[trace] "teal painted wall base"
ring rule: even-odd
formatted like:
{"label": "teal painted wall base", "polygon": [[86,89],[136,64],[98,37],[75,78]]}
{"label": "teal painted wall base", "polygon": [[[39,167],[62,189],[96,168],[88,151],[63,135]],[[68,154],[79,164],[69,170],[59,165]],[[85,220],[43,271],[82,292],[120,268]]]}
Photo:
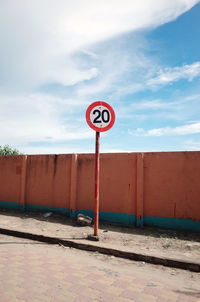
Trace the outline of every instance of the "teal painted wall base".
{"label": "teal painted wall base", "polygon": [[70,213],[69,209],[64,208],[52,207],[47,206],[33,205],[27,204],[26,206],[26,210],[29,211],[33,211],[48,212],[52,212],[61,214],[65,214],[65,215],[69,216],[69,211]]}
{"label": "teal painted wall base", "polygon": [[[101,221],[105,221],[114,223],[118,223],[127,226],[135,225],[136,221],[136,217],[137,216],[124,213],[103,212],[101,212],[99,214],[99,218]],[[77,215],[80,213],[84,215],[89,216],[94,219],[94,211],[90,210],[77,210],[70,213],[70,217],[73,219],[76,219]]]}
{"label": "teal painted wall base", "polygon": [[0,201],[0,208],[5,209],[16,210],[20,210],[21,208],[20,204],[16,202],[10,202]]}
{"label": "teal painted wall base", "polygon": [[[118,223],[127,226],[135,226],[141,228],[144,226],[152,226],[169,229],[182,230],[197,232],[200,232],[200,221],[196,221],[187,219],[169,218],[163,217],[154,217],[146,216],[142,218],[141,219],[136,217],[136,215],[132,215],[123,213],[101,212],[99,214],[99,218],[101,221],[105,221],[114,223]],[[75,220],[77,216],[80,213],[92,217],[90,218],[94,218],[94,212],[90,210],[77,210],[70,213],[70,217]]]}
{"label": "teal painted wall base", "polygon": [[171,218],[163,217],[155,217],[145,216],[143,222],[144,220],[144,226],[154,226],[162,228],[172,229],[179,230],[185,230],[189,231],[200,232],[200,221],[196,221],[187,219]]}
{"label": "teal painted wall base", "polygon": [[[100,212],[99,215],[99,219],[102,221],[108,221],[106,222],[116,223],[127,226],[134,226],[139,227],[148,226],[152,226],[169,229],[182,230],[197,232],[200,232],[200,221],[196,221],[187,219],[169,218],[163,217],[154,217],[146,216],[140,219],[136,219],[136,215],[132,215],[124,213]],[[52,212],[68,215],[71,219],[76,219],[77,215],[80,213],[94,218],[94,211],[90,210],[80,210],[70,211],[69,209],[63,208],[51,207],[47,206],[33,205],[27,204],[29,205],[22,206],[18,203],[14,202],[10,202],[0,201],[0,208],[11,210],[29,211]]]}
{"label": "teal painted wall base", "polygon": [[23,212],[26,211],[32,211],[49,212],[53,212],[63,214],[67,214],[69,217],[69,209],[64,208],[52,207],[47,206],[33,205],[28,204],[24,206],[22,206],[18,203],[14,202],[8,202],[0,201],[0,208],[5,209],[15,210],[19,210]]}
{"label": "teal painted wall base", "polygon": [[142,218],[137,218],[136,216],[136,227],[141,228],[142,228],[144,224],[144,220],[142,216]]}

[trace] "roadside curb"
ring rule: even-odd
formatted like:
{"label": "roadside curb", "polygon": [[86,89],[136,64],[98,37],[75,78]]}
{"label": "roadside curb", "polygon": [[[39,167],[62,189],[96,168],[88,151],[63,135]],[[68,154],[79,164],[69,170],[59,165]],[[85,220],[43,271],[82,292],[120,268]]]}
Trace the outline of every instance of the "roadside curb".
{"label": "roadside curb", "polygon": [[148,263],[160,265],[177,268],[181,269],[188,270],[195,272],[200,272],[200,263],[195,263],[187,261],[183,261],[178,259],[171,259],[163,257],[152,256],[131,252],[129,252],[117,249],[112,249],[107,247],[103,247],[92,244],[76,242],[77,241],[71,240],[61,239],[59,238],[47,236],[35,234],[2,228],[0,228],[0,234],[1,234],[38,241],[53,244],[60,244],[69,247],[83,250],[87,251],[98,252],[102,254],[128,259],[136,261],[140,261]]}

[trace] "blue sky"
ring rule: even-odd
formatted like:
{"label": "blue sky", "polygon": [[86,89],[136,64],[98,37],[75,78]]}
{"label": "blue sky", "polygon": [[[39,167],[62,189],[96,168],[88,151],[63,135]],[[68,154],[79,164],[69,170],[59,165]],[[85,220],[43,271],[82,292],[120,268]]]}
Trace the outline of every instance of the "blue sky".
{"label": "blue sky", "polygon": [[85,118],[86,109],[94,101],[101,100],[109,103],[115,109],[116,119],[113,129],[101,134],[101,152],[135,152],[196,150],[200,149],[200,28],[200,1],[192,0],[142,0],[138,1],[126,0],[90,0],[58,1],[54,0],[32,1],[19,0],[16,4],[13,0],[0,1],[0,102],[1,106],[0,117],[0,145],[8,144],[26,154],[57,153],[77,153],[94,152],[95,132],[88,127]]}

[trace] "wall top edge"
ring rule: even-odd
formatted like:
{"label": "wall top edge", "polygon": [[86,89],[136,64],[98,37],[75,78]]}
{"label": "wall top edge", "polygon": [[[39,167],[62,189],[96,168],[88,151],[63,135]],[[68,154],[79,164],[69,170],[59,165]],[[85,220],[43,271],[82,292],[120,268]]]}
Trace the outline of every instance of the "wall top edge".
{"label": "wall top edge", "polygon": [[[101,152],[99,153],[103,155],[120,154],[200,154],[200,150],[198,151],[161,151],[143,152],[105,152]],[[14,155],[0,155],[0,159],[5,158],[21,158],[27,156],[32,156],[36,157],[45,156],[62,156],[69,155],[67,156],[74,155],[94,155],[94,153],[90,152],[92,153],[64,153],[40,154],[32,154]]]}

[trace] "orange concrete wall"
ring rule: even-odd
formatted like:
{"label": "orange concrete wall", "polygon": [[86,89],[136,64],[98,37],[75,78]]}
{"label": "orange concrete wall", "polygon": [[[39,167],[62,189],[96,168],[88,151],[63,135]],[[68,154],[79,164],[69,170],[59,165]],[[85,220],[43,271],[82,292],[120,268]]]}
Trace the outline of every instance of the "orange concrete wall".
{"label": "orange concrete wall", "polygon": [[23,161],[23,157],[21,156],[0,156],[0,200],[3,201],[8,202],[10,203],[15,202],[19,203],[20,201],[22,175]]}
{"label": "orange concrete wall", "polygon": [[[139,226],[143,226],[143,217],[155,217],[171,219],[179,219],[200,221],[200,152],[157,152],[153,153],[132,153],[110,154],[101,154],[100,159],[100,212],[113,214],[128,215],[132,217],[132,222]],[[5,206],[5,202],[10,205],[19,203],[20,207],[44,207],[44,209],[50,208],[66,210],[70,213],[82,210],[90,211],[94,209],[94,154],[70,154],[68,155],[1,156],[0,157],[0,206]],[[122,220],[128,218],[125,215]],[[146,222],[148,225],[148,218]]]}
{"label": "orange concrete wall", "polygon": [[71,155],[36,155],[34,156],[28,156],[26,178],[26,192],[25,199],[27,204],[45,206],[52,207],[65,208],[69,208],[70,193],[71,173]]}
{"label": "orange concrete wall", "polygon": [[174,218],[179,218],[200,220],[200,152],[162,152],[158,153],[144,153],[144,216],[154,216]]}
{"label": "orange concrete wall", "polygon": [[[122,154],[101,154],[100,161],[100,211],[105,212],[135,214],[136,208],[136,154],[132,153],[129,154],[126,153]],[[90,154],[79,154],[77,160],[77,193],[76,208],[77,210],[82,209],[93,210],[94,206],[94,155]]]}

